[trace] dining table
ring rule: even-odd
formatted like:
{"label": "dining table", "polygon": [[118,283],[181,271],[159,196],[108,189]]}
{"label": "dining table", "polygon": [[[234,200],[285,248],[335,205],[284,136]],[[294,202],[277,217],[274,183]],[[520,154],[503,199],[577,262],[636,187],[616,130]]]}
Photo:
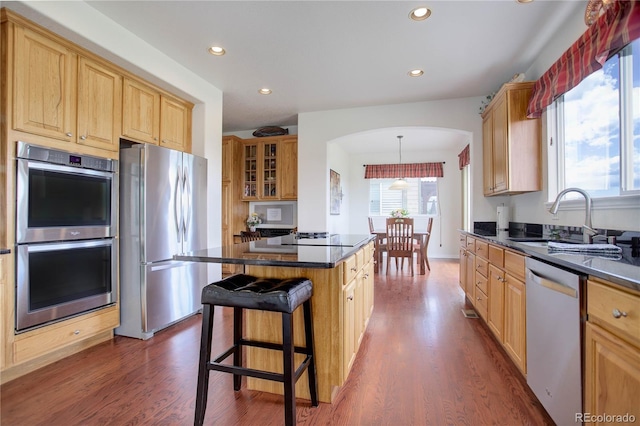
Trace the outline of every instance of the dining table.
{"label": "dining table", "polygon": [[[418,258],[419,274],[423,276],[426,272],[427,246],[427,237],[431,234],[425,230],[426,231],[414,231],[413,234],[414,238],[420,243],[420,250],[418,253]],[[373,234],[377,237],[375,238],[376,262],[374,268],[374,272],[379,272],[380,265],[382,261],[382,251],[378,248],[380,244],[384,244],[383,242],[387,237],[387,233],[386,229],[374,229]]]}

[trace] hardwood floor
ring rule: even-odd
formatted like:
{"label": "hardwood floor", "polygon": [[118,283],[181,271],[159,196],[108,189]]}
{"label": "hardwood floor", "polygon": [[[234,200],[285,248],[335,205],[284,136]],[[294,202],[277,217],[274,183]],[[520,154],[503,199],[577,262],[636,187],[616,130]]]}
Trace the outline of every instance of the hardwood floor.
{"label": "hardwood floor", "polygon": [[[340,391],[334,404],[322,404],[314,409],[306,400],[298,400],[297,422],[306,425],[473,425],[489,424],[510,425],[540,425],[553,423],[527,386],[526,382],[478,319],[467,319],[461,313],[464,303],[463,293],[458,284],[458,261],[432,259],[430,274],[411,277],[407,269],[397,272],[393,266],[390,275],[376,275],[374,312],[348,381]],[[118,337],[1,386],[0,425],[193,425],[200,323],[199,314],[157,334],[147,341]],[[231,375],[212,371],[205,425],[279,425],[284,421],[282,396],[243,389],[233,392]],[[216,312],[214,337],[225,336],[214,343],[214,354],[230,345],[231,310]]]}

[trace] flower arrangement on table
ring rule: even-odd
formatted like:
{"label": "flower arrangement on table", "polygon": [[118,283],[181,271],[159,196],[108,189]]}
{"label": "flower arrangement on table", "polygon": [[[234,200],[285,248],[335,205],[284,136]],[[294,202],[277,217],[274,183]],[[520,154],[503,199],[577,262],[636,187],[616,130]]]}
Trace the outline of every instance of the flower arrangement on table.
{"label": "flower arrangement on table", "polygon": [[409,215],[409,211],[406,209],[396,209],[392,211],[391,212],[391,217],[397,218],[401,218],[408,217]]}
{"label": "flower arrangement on table", "polygon": [[249,227],[251,231],[255,231],[255,227],[263,222],[262,221],[262,220],[258,214],[254,212],[249,215],[246,222],[247,226]]}

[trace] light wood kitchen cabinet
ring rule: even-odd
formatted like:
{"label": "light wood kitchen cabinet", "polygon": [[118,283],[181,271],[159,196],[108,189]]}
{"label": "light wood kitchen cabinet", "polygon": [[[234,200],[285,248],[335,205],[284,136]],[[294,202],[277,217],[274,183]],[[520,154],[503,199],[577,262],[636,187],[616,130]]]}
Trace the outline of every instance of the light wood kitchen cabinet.
{"label": "light wood kitchen cabinet", "polygon": [[110,151],[117,151],[119,146],[122,86],[122,77],[113,69],[107,65],[79,55],[67,46],[30,28],[15,25],[14,42],[14,59],[13,70],[15,85],[13,93],[13,129],[46,137]]}
{"label": "light wood kitchen cabinet", "polygon": [[[247,273],[256,276],[285,278],[303,276],[313,281],[312,313],[314,320],[314,333],[319,401],[324,402],[332,402],[339,388],[344,384],[352,367],[372,311],[374,302],[373,285],[373,274],[368,279],[367,274],[373,267],[373,242],[370,242],[354,254],[331,269],[313,268],[286,268],[256,265],[246,265]],[[246,312],[246,330],[248,339],[258,338],[270,341],[281,341],[281,317],[280,313],[250,310]],[[280,352],[257,348],[248,348],[246,353],[248,365],[252,368],[274,371],[282,366],[282,356]],[[278,383],[248,377],[246,385],[250,389],[282,394],[282,386]],[[294,343],[299,346],[304,342],[302,310],[297,309],[294,316]],[[296,397],[309,399],[306,373],[296,384]],[[304,358],[298,353],[295,358],[298,363]],[[358,285],[362,289],[358,293]]]}
{"label": "light wood kitchen cabinet", "polygon": [[[242,140],[234,136],[224,136],[222,140],[222,182],[221,217],[222,221],[221,226],[222,246],[234,244],[234,235],[237,235],[246,228],[246,219],[248,215],[248,203],[244,203],[240,201],[240,175],[237,171],[241,168],[242,152]],[[241,269],[240,265],[221,264],[222,273],[226,275],[235,273]]]}
{"label": "light wood kitchen cabinet", "polygon": [[184,101],[168,96],[162,95],[160,101],[160,141],[159,145],[168,148],[186,152],[191,152],[191,113],[193,105]]}
{"label": "light wood kitchen cabinet", "polygon": [[[75,140],[77,61],[77,54],[65,46],[37,32],[25,27],[14,25],[15,31],[6,33],[9,37],[13,36],[13,46],[8,45],[7,49],[14,52],[13,72],[15,76],[12,104],[13,108],[13,129],[67,141]],[[9,62],[7,70],[11,69],[11,54],[7,54]]]}
{"label": "light wood kitchen cabinet", "polygon": [[466,298],[474,305],[476,304],[475,293],[475,288],[476,284],[475,279],[475,255],[473,252],[475,245],[475,239],[461,234],[460,239],[460,284],[465,293]]}
{"label": "light wood kitchen cabinet", "polygon": [[488,285],[488,302],[487,323],[489,327],[500,342],[503,342],[504,314],[505,275],[503,271],[492,264],[489,266]]}
{"label": "light wood kitchen cabinet", "polygon": [[353,279],[343,290],[343,335],[343,368],[347,375],[353,365],[355,359],[356,351],[355,320],[356,316],[355,299],[355,287],[356,283]]}
{"label": "light wood kitchen cabinet", "polygon": [[297,199],[297,136],[276,136],[243,140],[242,189],[241,199],[248,201],[265,200]]}
{"label": "light wood kitchen cabinet", "polygon": [[76,143],[110,151],[119,151],[119,138],[121,133],[122,95],[122,76],[112,69],[104,65],[83,57],[79,55],[78,72],[77,118]]}
{"label": "light wood kitchen cabinet", "polygon": [[640,405],[637,400],[640,393],[640,293],[628,289],[618,288],[614,284],[602,280],[589,278],[587,286],[587,312],[588,318],[585,334],[585,393],[584,398],[585,412],[594,416],[603,415],[629,415],[640,419]]}
{"label": "light wood kitchen cabinet", "polygon": [[525,114],[534,82],[505,83],[483,113],[483,168],[484,196],[514,194],[537,191],[541,190],[541,124],[540,119],[528,119]]}
{"label": "light wood kitchen cabinet", "polygon": [[526,294],[525,283],[511,274],[507,273],[505,278],[504,297],[504,321],[503,346],[516,365],[525,376],[526,374]]}
{"label": "light wood kitchen cabinet", "polygon": [[191,125],[193,104],[171,96],[134,78],[124,78],[122,132],[124,136],[134,141],[153,144],[185,152],[191,152]]}
{"label": "light wood kitchen cabinet", "polygon": [[150,86],[134,79],[125,78],[123,84],[123,117],[122,132],[125,137],[145,143],[158,145],[160,136],[160,93]]}
{"label": "light wood kitchen cabinet", "polygon": [[[476,311],[484,321],[516,365],[522,373],[526,375],[526,304],[525,271],[525,256],[518,252],[507,249],[499,245],[461,234],[460,245],[461,264],[460,262],[461,285],[465,292],[466,298],[472,302]],[[466,286],[470,277],[472,277],[472,285]]]}
{"label": "light wood kitchen cabinet", "polygon": [[280,199],[285,200],[297,200],[298,162],[298,154],[297,149],[298,145],[297,141],[297,137],[288,137],[282,139],[280,143],[281,172],[279,173],[280,181]]}

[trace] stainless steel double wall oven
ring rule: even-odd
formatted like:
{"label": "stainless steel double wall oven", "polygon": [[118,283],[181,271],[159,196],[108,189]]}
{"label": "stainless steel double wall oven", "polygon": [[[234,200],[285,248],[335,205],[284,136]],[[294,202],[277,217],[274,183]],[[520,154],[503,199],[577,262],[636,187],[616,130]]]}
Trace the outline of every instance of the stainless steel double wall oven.
{"label": "stainless steel double wall oven", "polygon": [[61,151],[17,141],[16,210],[16,331],[23,330],[115,303],[117,299],[117,270],[118,161]]}

